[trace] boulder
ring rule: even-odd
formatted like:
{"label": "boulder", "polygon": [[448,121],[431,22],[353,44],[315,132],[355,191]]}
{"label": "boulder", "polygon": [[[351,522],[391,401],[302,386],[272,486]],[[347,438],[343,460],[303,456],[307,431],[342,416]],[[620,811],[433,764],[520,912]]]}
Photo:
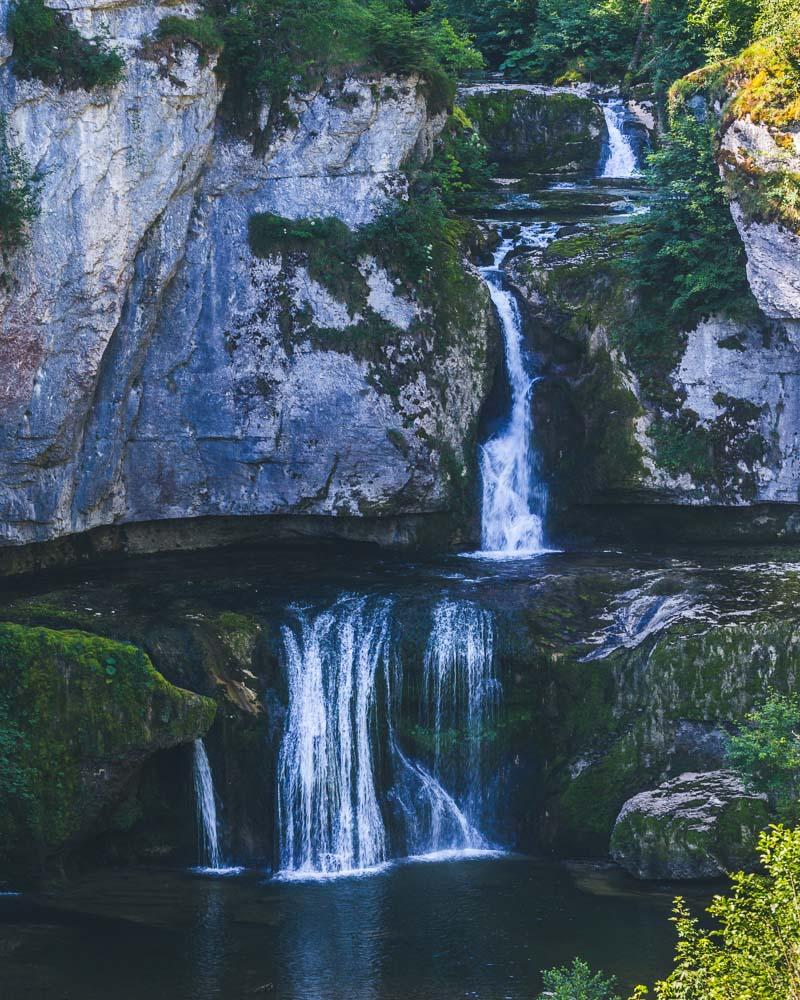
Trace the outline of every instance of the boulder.
{"label": "boulder", "polygon": [[719,770],[704,773],[687,772],[652,789],[633,796],[622,806],[611,837],[611,852],[613,859],[634,876],[641,879],[697,879],[718,877],[730,870],[748,866],[752,863],[757,835],[769,822],[767,796],[748,792],[740,777],[732,771]]}

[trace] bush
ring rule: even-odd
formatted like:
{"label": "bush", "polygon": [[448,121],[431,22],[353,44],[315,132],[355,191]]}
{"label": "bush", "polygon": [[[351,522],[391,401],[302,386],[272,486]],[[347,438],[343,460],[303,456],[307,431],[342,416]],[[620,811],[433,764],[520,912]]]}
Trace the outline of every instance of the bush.
{"label": "bush", "polygon": [[47,84],[67,89],[91,89],[98,86],[113,86],[121,80],[124,70],[124,62],[118,52],[108,48],[101,38],[87,39],[71,26],[66,15],[45,6],[43,0],[19,0],[9,13],[8,32],[13,42],[14,73],[21,79],[36,78]]}
{"label": "bush", "polygon": [[[674,921],[679,935],[674,970],[666,980],[656,984],[653,992],[656,1000],[800,1000],[800,830],[775,827],[761,835],[758,846],[765,875],[739,873],[733,874],[733,893],[729,896],[716,896],[707,911],[717,926],[707,931],[690,914],[682,899],[676,900]],[[645,1000],[650,994],[646,988],[639,987],[631,1000]]]}
{"label": "bush", "polygon": [[223,41],[215,22],[210,16],[204,15],[191,19],[179,16],[169,15],[160,21],[154,34],[155,41],[180,45],[188,43],[195,45],[199,52],[201,65],[205,65],[210,55],[220,51],[223,45]]}
{"label": "bush", "polygon": [[800,820],[800,699],[771,694],[764,703],[748,715],[744,726],[739,733],[730,739],[729,754],[731,762],[754,788],[769,793],[771,802],[783,819],[793,822]]}
{"label": "bush", "polygon": [[5,114],[0,113],[0,250],[3,254],[16,248],[24,242],[29,224],[38,213],[38,184],[22,154],[10,142],[8,122]]}
{"label": "bush", "polygon": [[226,94],[228,118],[239,130],[253,135],[260,131],[259,114],[263,101],[270,105],[266,132],[286,115],[286,102],[291,92],[309,88],[338,66],[363,71],[421,75],[433,111],[450,104],[454,93],[454,75],[483,62],[467,38],[443,16],[442,9],[434,4],[428,11],[414,16],[401,0],[244,0],[221,18],[219,30],[225,45],[219,69],[229,85]]}
{"label": "bush", "polygon": [[543,972],[543,981],[544,989],[537,1000],[619,1000],[618,994],[614,993],[615,979],[607,978],[600,973],[593,973],[587,963],[576,957],[571,966],[550,969]]}

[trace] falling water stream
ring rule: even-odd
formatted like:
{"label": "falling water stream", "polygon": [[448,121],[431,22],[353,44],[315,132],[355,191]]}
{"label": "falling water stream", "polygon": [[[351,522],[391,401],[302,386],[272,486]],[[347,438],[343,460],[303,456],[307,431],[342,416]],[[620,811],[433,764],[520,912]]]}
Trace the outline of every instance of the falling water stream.
{"label": "falling water stream", "polygon": [[193,748],[193,772],[197,817],[197,822],[200,862],[201,866],[213,870],[221,870],[224,865],[220,846],[215,792],[209,760],[202,739],[196,739]]}
{"label": "falling water stream", "polygon": [[631,179],[639,174],[635,150],[623,130],[626,111],[625,103],[620,98],[603,102],[602,106],[609,137],[609,152],[604,164],[601,176],[605,178],[622,179]]}
{"label": "falling water stream", "polygon": [[[390,599],[345,594],[327,609],[292,608],[292,622],[283,628],[283,650],[289,688],[289,705],[278,760],[278,818],[281,876],[298,878],[369,871],[395,856],[481,850],[489,846],[476,825],[481,797],[480,742],[500,694],[493,670],[493,635],[491,615],[469,602],[444,602],[436,607],[425,657],[425,703],[420,712],[421,722],[429,727],[435,751],[432,769],[403,749],[398,733],[403,685],[403,666],[395,641],[395,607]],[[463,730],[469,747],[455,789],[447,787],[442,751],[446,728],[448,736]]]}

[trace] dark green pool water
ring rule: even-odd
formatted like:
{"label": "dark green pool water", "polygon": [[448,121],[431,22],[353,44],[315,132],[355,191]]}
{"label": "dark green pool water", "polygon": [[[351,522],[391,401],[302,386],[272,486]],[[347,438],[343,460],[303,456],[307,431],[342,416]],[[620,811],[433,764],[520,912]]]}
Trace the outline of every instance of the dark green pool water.
{"label": "dark green pool water", "polygon": [[[209,878],[182,871],[143,870],[105,873],[40,896],[0,897],[0,947],[3,1000],[201,1000],[261,997],[285,1000],[447,1000],[465,998],[521,1000],[537,996],[542,968],[570,961],[577,954],[618,977],[622,990],[667,972],[674,939],[668,918],[674,886],[641,887],[612,868],[586,865],[571,868],[522,857],[508,856],[455,861],[400,863],[372,876],[313,883],[277,883],[253,872],[230,878]],[[694,889],[698,906],[707,893]]]}

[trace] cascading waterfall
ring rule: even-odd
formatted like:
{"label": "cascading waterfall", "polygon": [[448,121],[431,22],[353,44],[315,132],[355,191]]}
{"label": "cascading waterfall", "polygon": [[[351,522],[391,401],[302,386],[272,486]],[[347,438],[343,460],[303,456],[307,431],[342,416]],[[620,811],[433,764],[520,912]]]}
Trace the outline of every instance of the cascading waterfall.
{"label": "cascading waterfall", "polygon": [[[397,734],[403,681],[402,662],[396,653],[392,601],[345,594],[322,613],[294,606],[292,623],[282,629],[290,701],[278,761],[278,828],[282,877],[326,876],[372,869],[398,853],[415,855],[486,848],[486,841],[467,813],[478,810],[480,774],[464,779],[464,808],[441,778],[403,751]],[[476,605],[447,602],[437,608],[426,660],[425,684],[434,700],[431,723],[437,748],[434,772],[441,769],[444,726],[459,725],[477,741],[497,695],[493,679],[491,621]],[[470,743],[466,773],[479,761],[479,750]],[[479,649],[490,662],[481,666]],[[434,674],[441,669],[444,677],[434,682]],[[445,650],[445,643],[454,643],[452,653]]]}
{"label": "cascading waterfall", "polygon": [[200,860],[202,866],[212,870],[221,870],[224,864],[219,842],[219,836],[216,800],[211,769],[207,754],[202,739],[195,739],[193,747],[193,773],[197,818],[198,837]]}
{"label": "cascading waterfall", "polygon": [[[501,694],[501,686],[495,674],[493,615],[469,601],[441,600],[434,609],[432,627],[425,654],[424,669],[425,694],[423,712],[434,735],[433,775],[438,780],[460,790],[459,802],[470,824],[476,829],[481,822],[485,791],[487,784],[483,759],[486,731],[494,721]],[[466,739],[466,752],[453,753],[454,746],[460,749]]]}
{"label": "cascading waterfall", "polygon": [[280,836],[281,868],[284,873],[328,873],[369,868],[385,860],[387,853],[386,834],[377,796],[373,764],[373,718],[376,702],[375,681],[390,655],[390,604],[384,600],[369,605],[366,598],[343,597],[329,610],[315,616],[306,609],[295,608],[296,625],[282,630],[289,687],[289,709],[278,761],[278,817]]}
{"label": "cascading waterfall", "polygon": [[[493,266],[481,269],[500,320],[504,341],[504,354],[511,390],[511,410],[507,423],[499,432],[482,446],[480,457],[482,488],[482,549],[486,554],[523,555],[544,551],[543,520],[546,504],[546,492],[543,485],[536,480],[533,467],[531,392],[536,380],[527,370],[524,356],[522,322],[518,304],[512,292],[504,287],[501,266],[506,256],[519,241],[508,239],[502,242],[494,254]],[[523,236],[527,246],[545,245],[550,238],[549,225],[525,227]]]}
{"label": "cascading waterfall", "polygon": [[635,150],[623,130],[623,125],[625,117],[625,104],[619,98],[602,103],[602,107],[609,135],[609,154],[604,164],[601,176],[605,178],[628,179],[638,175],[638,166]]}

